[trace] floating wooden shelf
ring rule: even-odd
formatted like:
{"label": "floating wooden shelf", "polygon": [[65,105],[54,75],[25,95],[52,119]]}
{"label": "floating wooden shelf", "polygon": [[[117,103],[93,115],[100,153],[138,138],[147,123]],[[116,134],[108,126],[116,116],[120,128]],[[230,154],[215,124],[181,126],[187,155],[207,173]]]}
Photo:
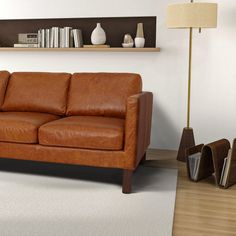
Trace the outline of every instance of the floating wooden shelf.
{"label": "floating wooden shelf", "polygon": [[67,51],[74,52],[160,52],[160,48],[159,47],[155,48],[147,47],[149,48],[123,48],[119,47],[103,48],[23,48],[5,47],[0,47],[0,51],[41,51],[47,51],[54,52],[52,51],[67,52]]}

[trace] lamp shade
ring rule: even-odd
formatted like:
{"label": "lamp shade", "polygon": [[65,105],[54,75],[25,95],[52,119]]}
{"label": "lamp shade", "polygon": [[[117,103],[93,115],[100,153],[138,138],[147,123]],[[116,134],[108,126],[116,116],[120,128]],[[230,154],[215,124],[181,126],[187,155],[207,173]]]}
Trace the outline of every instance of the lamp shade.
{"label": "lamp shade", "polygon": [[215,3],[184,3],[182,4],[173,4],[168,6],[167,11],[167,27],[170,28],[191,28],[189,27],[196,28],[215,28],[217,25],[217,4]]}

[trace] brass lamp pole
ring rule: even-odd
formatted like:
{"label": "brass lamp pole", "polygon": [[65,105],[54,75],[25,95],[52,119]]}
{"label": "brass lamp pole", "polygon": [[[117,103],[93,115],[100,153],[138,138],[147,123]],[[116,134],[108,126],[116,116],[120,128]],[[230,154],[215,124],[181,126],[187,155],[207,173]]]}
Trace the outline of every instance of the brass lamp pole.
{"label": "brass lamp pole", "polygon": [[184,128],[183,131],[178,151],[177,160],[182,161],[186,161],[186,156],[185,152],[186,148],[190,147],[195,145],[193,130],[190,126],[190,111],[191,89],[191,81],[192,73],[191,75],[192,63],[192,44],[193,28],[199,28],[199,32],[201,32],[201,28],[215,28],[217,24],[217,4],[213,3],[195,3],[191,0],[190,3],[176,4],[169,5],[167,11],[167,26],[170,28],[189,28],[189,54],[188,77],[188,87],[187,110],[187,127]]}
{"label": "brass lamp pole", "polygon": [[192,63],[192,30],[193,32],[192,27],[190,27],[189,38],[189,59],[188,76],[188,98],[187,115],[187,128],[191,127],[190,126],[190,107],[191,91],[191,81],[192,73],[191,75]]}
{"label": "brass lamp pole", "polygon": [[[182,134],[177,156],[177,160],[181,161],[185,161],[186,158],[185,149],[192,146],[195,146],[195,143],[193,130],[190,126],[190,108],[191,92],[191,88],[192,68],[192,41],[193,29],[194,28],[190,27],[189,32],[189,56],[188,75],[188,89],[187,108],[187,127],[184,128]],[[190,1],[193,2],[193,0]]]}

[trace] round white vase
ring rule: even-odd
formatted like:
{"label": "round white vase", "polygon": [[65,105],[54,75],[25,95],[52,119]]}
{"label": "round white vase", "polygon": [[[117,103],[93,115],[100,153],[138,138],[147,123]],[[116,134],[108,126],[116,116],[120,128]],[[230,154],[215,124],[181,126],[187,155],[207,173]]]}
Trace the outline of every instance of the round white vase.
{"label": "round white vase", "polygon": [[91,35],[91,41],[93,45],[98,45],[105,44],[106,42],[106,34],[102,27],[101,28],[101,24],[99,23],[97,23],[97,25],[95,29],[93,31]]}

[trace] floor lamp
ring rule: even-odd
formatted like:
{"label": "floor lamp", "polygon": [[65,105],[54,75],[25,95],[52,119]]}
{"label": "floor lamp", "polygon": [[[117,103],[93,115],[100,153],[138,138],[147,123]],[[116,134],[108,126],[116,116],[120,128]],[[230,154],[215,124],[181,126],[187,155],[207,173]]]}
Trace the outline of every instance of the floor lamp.
{"label": "floor lamp", "polygon": [[192,42],[193,28],[198,28],[200,33],[202,28],[215,28],[217,25],[217,4],[213,3],[193,3],[193,0],[190,3],[172,4],[168,6],[167,11],[167,28],[189,28],[189,56],[188,79],[188,88],[187,111],[187,127],[184,127],[178,151],[177,160],[182,161],[186,161],[185,149],[191,146],[195,145],[193,130],[190,126],[190,107],[191,85],[191,77],[192,55]]}

